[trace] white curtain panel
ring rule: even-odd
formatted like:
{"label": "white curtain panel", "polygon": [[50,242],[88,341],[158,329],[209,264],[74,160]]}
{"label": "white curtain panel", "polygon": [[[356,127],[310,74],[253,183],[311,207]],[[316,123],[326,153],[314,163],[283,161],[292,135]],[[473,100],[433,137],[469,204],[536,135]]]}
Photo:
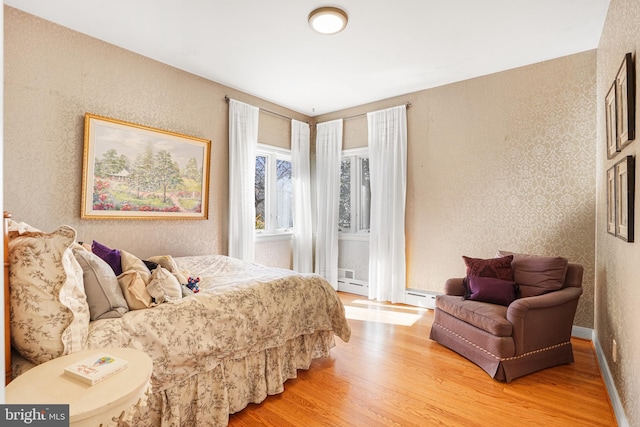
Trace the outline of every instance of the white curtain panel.
{"label": "white curtain panel", "polygon": [[406,105],[368,113],[368,130],[371,197],[369,278],[369,298],[396,303],[405,301],[406,273],[405,240],[405,224],[407,136]]}
{"label": "white curtain panel", "polygon": [[229,238],[228,255],[246,261],[254,262],[255,249],[254,237],[255,231],[255,168],[258,128],[259,108],[231,99],[229,103]]}
{"label": "white curtain panel", "polygon": [[316,171],[317,193],[317,206],[316,219],[317,223],[315,272],[323,277],[337,290],[338,278],[338,220],[340,167],[343,127],[343,121],[341,119],[317,124],[316,133]]}
{"label": "white curtain panel", "polygon": [[310,126],[306,123],[292,120],[291,125],[292,141],[291,139],[292,161],[293,199],[293,270],[302,273],[313,273],[311,192],[310,179]]}

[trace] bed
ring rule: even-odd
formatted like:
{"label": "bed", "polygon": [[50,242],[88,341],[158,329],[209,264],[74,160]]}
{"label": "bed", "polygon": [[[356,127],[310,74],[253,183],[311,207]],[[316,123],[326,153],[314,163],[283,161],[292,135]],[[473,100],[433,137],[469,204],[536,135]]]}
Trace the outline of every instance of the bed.
{"label": "bed", "polygon": [[[229,414],[240,411],[250,403],[259,403],[269,395],[282,393],[287,379],[295,378],[298,369],[308,369],[313,358],[328,356],[337,336],[347,343],[351,335],[342,303],[328,282],[315,274],[299,274],[288,270],[266,267],[219,255],[180,257],[163,256],[159,259],[175,270],[173,274],[199,278],[197,293],[189,294],[182,286],[183,296],[157,304],[155,298],[151,307],[110,314],[93,320],[88,308],[89,282],[77,264],[79,247],[74,230],[64,225],[50,234],[20,230],[14,221],[4,219],[10,231],[4,235],[10,251],[5,252],[5,278],[8,264],[11,277],[11,327],[5,331],[11,334],[12,347],[11,376],[16,377],[35,365],[59,356],[81,350],[111,347],[127,347],[142,350],[152,358],[154,365],[147,405],[130,422],[136,426],[216,426],[228,424]],[[51,274],[49,279],[38,276],[44,271],[49,272],[51,264],[66,265],[64,274]],[[37,290],[25,291],[24,267],[28,270],[27,276],[32,280],[35,271]],[[49,296],[35,295],[48,287]],[[42,335],[43,325],[53,325]],[[39,300],[34,316],[34,298]],[[83,286],[88,289],[83,299]]]}

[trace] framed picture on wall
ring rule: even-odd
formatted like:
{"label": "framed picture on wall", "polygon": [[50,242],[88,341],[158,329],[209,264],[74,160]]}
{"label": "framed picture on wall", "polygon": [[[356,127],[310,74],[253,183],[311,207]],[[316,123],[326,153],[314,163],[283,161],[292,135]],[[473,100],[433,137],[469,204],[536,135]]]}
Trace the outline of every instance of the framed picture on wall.
{"label": "framed picture on wall", "polygon": [[630,143],[635,137],[635,76],[633,60],[631,53],[627,53],[621,65],[617,74],[615,83],[616,87],[616,108],[618,147],[620,150]]}
{"label": "framed picture on wall", "polygon": [[616,189],[615,182],[616,184],[615,166],[612,166],[607,172],[607,232],[615,236],[616,234]]}
{"label": "framed picture on wall", "polygon": [[620,151],[619,142],[617,135],[617,123],[616,118],[617,114],[616,109],[617,109],[616,102],[616,83],[614,80],[605,98],[606,129],[607,155],[608,158],[612,158]]}
{"label": "framed picture on wall", "polygon": [[208,214],[208,200],[210,141],[203,139],[85,113],[81,219],[206,219]]}
{"label": "framed picture on wall", "polygon": [[635,179],[635,162],[633,156],[627,156],[615,164],[615,200],[616,236],[628,242],[634,242],[634,201]]}

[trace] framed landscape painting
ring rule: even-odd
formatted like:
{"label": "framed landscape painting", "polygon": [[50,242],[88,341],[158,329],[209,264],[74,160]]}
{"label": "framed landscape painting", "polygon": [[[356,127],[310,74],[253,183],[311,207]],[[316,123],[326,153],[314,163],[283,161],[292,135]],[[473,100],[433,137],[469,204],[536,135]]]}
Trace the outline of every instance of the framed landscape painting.
{"label": "framed landscape painting", "polygon": [[212,141],[86,113],[84,127],[84,145],[81,218],[89,219],[206,219],[208,215],[209,160]]}

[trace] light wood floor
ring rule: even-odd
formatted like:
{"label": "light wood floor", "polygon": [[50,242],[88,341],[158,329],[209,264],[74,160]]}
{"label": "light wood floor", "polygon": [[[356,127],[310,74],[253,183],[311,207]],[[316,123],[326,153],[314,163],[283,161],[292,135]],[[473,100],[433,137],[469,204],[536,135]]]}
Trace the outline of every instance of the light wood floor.
{"label": "light wood floor", "polygon": [[[378,303],[353,295],[340,293],[353,334],[348,344],[336,338],[336,345],[328,358],[316,359],[308,371],[299,371],[298,378],[286,382],[284,393],[269,397],[259,405],[251,405],[239,413],[230,416],[230,426],[306,426],[432,426],[615,426],[616,422],[590,340],[573,339],[575,363],[552,368],[517,379],[508,384],[495,381],[472,363],[428,338],[434,312],[402,305],[394,306]],[[409,326],[398,324],[414,322]]]}

